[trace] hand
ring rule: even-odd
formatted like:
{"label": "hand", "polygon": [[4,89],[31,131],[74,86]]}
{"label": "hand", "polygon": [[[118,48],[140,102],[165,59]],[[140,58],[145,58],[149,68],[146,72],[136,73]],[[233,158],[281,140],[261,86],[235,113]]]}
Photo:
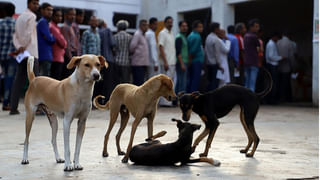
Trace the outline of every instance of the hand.
{"label": "hand", "polygon": [[15,52],[18,54],[23,53],[24,52],[26,48],[25,47],[21,47]]}
{"label": "hand", "polygon": [[158,71],[158,66],[154,66],[154,71]]}
{"label": "hand", "polygon": [[169,67],[167,63],[165,63],[164,66],[165,71],[168,71]]}
{"label": "hand", "polygon": [[181,69],[184,73],[186,70],[186,68],[183,62],[181,65]]}
{"label": "hand", "polygon": [[224,68],[220,66],[219,65],[219,69],[223,72],[221,73],[224,73]]}

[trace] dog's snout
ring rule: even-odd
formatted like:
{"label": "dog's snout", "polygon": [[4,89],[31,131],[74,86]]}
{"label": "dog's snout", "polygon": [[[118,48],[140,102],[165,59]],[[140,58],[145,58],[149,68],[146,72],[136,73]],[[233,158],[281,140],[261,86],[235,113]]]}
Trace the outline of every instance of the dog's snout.
{"label": "dog's snout", "polygon": [[94,81],[95,80],[99,80],[100,79],[100,75],[97,73],[93,74]]}

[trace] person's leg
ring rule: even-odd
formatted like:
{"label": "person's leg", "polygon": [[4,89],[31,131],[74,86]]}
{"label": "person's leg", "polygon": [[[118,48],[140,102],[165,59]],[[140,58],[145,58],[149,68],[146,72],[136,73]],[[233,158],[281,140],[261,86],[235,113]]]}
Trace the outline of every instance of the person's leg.
{"label": "person's leg", "polygon": [[250,79],[250,68],[248,67],[244,67],[244,86],[249,89],[250,89],[249,85]]}
{"label": "person's leg", "polygon": [[175,92],[178,93],[182,91],[183,91],[183,87],[181,86],[183,86],[182,82],[184,77],[184,73],[181,68],[180,63],[177,63],[176,65],[177,81],[175,89]]}
{"label": "person's leg", "polygon": [[[187,73],[188,75],[187,67],[183,73],[182,72],[181,83],[181,91],[186,91],[187,89]],[[187,63],[183,63],[185,64],[185,68],[186,67],[189,65]]]}
{"label": "person's leg", "polygon": [[145,72],[145,67],[143,66],[132,66],[133,82],[134,85],[141,86],[139,85],[143,84]]}
{"label": "person's leg", "polygon": [[11,105],[11,110],[10,114],[15,114],[18,112],[17,110],[21,93],[22,90],[25,84],[27,75],[27,58],[26,58],[19,64],[18,65],[17,72],[14,80],[12,88],[12,92],[10,101]]}
{"label": "person's leg", "polygon": [[228,65],[230,77],[230,83],[235,83],[235,79],[234,74],[235,63],[233,58],[228,58]]}
{"label": "person's leg", "polygon": [[12,85],[13,83],[17,68],[17,62],[13,59],[9,59],[6,64],[5,74],[4,85],[4,100],[3,105],[4,107],[8,107],[10,103],[10,98]]}
{"label": "person's leg", "polygon": [[191,75],[190,77],[191,83],[189,91],[190,92],[198,91],[200,83],[201,75],[202,63],[200,62],[194,62],[193,64],[192,62],[191,69]]}
{"label": "person's leg", "polygon": [[258,67],[253,66],[249,68],[251,69],[250,72],[250,85],[249,85],[251,90],[254,92],[255,92],[256,80],[258,75],[259,69]]}

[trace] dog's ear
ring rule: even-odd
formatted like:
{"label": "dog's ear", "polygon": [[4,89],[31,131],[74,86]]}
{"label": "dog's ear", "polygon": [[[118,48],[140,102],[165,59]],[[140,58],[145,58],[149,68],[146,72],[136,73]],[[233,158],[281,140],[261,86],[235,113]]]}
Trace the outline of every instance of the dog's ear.
{"label": "dog's ear", "polygon": [[177,122],[177,124],[182,124],[182,121],[177,119],[172,118],[171,120],[175,122]]}
{"label": "dog's ear", "polygon": [[71,69],[78,65],[79,65],[80,61],[81,61],[81,57],[79,56],[74,56],[67,65],[67,69]]}
{"label": "dog's ear", "polygon": [[192,97],[196,99],[199,98],[200,94],[201,95],[199,91],[194,91],[196,92],[192,92],[191,95]]}
{"label": "dog's ear", "polygon": [[192,128],[195,130],[199,130],[201,127],[201,125],[193,124],[192,123]]}
{"label": "dog's ear", "polygon": [[102,67],[105,67],[107,69],[108,68],[108,64],[106,60],[103,56],[98,56],[98,58]]}
{"label": "dog's ear", "polygon": [[184,91],[180,91],[182,92],[179,92],[177,96],[180,98],[181,97],[186,93]]}
{"label": "dog's ear", "polygon": [[162,77],[161,80],[161,84],[165,86],[169,89],[172,89],[173,88],[172,81],[170,78],[166,77]]}

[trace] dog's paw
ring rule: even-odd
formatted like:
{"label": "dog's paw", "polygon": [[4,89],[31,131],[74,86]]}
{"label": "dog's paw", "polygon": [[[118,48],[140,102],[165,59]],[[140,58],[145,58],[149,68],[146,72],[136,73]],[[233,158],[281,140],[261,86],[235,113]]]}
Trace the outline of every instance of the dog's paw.
{"label": "dog's paw", "polygon": [[106,152],[104,152],[102,153],[103,157],[108,157],[110,155]]}
{"label": "dog's paw", "polygon": [[201,153],[200,152],[199,157],[207,157],[207,153]]}
{"label": "dog's paw", "polygon": [[119,152],[118,153],[119,156],[125,155],[125,152],[121,151]]}
{"label": "dog's paw", "polygon": [[240,149],[240,153],[247,153],[247,150],[246,149],[242,149],[241,151]]}
{"label": "dog's paw", "polygon": [[74,170],[83,170],[83,167],[79,164],[75,164],[74,166]]}
{"label": "dog's paw", "polygon": [[73,167],[72,164],[68,164],[70,165],[65,165],[64,170],[65,171],[73,171]]}
{"label": "dog's paw", "polygon": [[212,165],[217,167],[221,165],[221,162],[218,160],[213,160],[213,161]]}
{"label": "dog's paw", "polygon": [[128,163],[128,157],[124,157],[122,160],[122,163]]}
{"label": "dog's paw", "polygon": [[249,153],[248,154],[247,152],[246,157],[253,157],[253,154]]}
{"label": "dog's paw", "polygon": [[65,162],[64,159],[58,158],[60,159],[56,159],[56,162],[59,163],[64,163]]}
{"label": "dog's paw", "polygon": [[21,163],[23,165],[29,164],[29,161],[27,159],[23,159]]}

